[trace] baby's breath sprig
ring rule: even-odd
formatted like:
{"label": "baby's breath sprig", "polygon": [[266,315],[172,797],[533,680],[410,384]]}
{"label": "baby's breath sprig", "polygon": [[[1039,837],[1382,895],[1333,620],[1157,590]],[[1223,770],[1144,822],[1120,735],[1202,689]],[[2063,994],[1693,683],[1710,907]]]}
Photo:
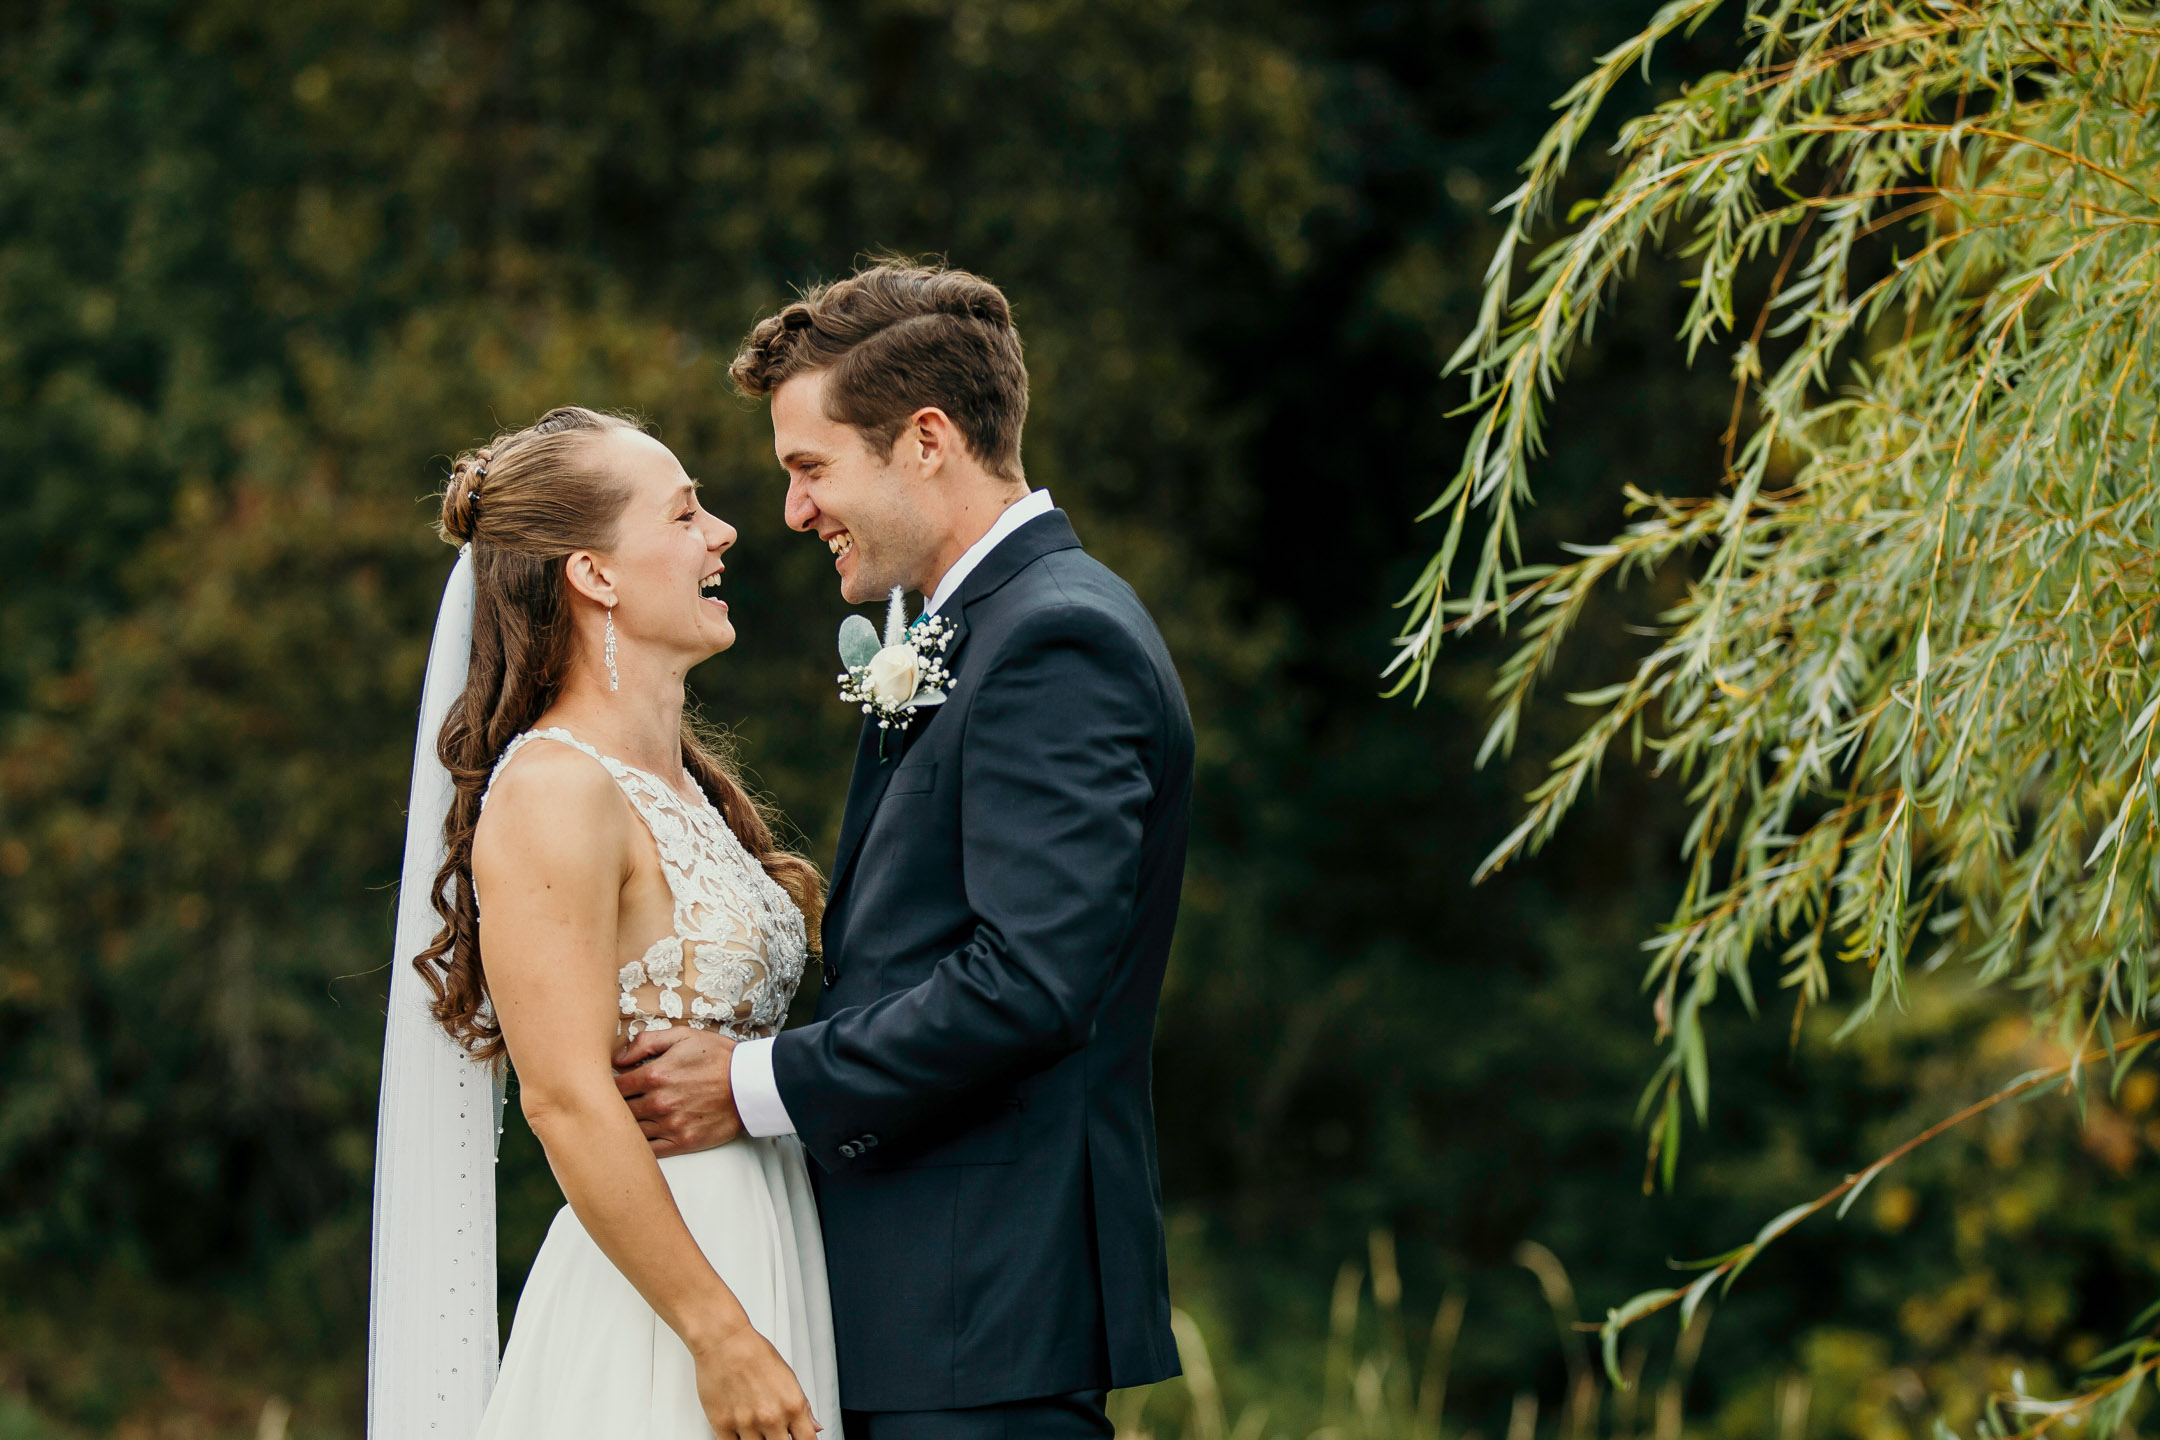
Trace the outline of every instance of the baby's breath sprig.
{"label": "baby's breath sprig", "polygon": [[905,730],[919,710],[944,703],[951,674],[943,655],[956,631],[943,616],[922,617],[908,626],[903,592],[897,588],[892,592],[883,644],[865,617],[851,614],[841,626],[838,645],[845,669],[837,678],[840,698],[877,717],[880,731]]}

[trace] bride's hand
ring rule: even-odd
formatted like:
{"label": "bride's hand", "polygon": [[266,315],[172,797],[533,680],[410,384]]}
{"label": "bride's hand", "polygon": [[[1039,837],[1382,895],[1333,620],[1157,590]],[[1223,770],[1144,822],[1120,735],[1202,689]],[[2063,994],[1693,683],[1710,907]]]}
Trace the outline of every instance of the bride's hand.
{"label": "bride's hand", "polygon": [[813,1440],[822,1428],[815,1420],[806,1397],[793,1371],[770,1342],[745,1322],[694,1356],[699,1399],[717,1440]]}

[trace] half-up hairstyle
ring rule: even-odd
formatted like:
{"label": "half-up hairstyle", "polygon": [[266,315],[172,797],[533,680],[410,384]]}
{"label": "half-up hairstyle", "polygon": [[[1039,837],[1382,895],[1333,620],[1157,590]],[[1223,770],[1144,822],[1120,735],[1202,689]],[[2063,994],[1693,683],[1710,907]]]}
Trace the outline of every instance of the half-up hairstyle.
{"label": "half-up hairstyle", "polygon": [[[528,426],[456,457],[442,503],[440,534],[451,544],[471,544],[476,595],[468,681],[444,722],[437,751],[456,788],[445,826],[446,857],[436,879],[435,905],[445,924],[432,945],[412,962],[434,994],[433,1014],[479,1060],[503,1055],[502,1036],[489,1006],[472,869],[472,845],[485,790],[501,753],[555,702],[571,664],[573,631],[564,562],[576,550],[608,550],[631,492],[601,464],[593,443],[610,430],[637,427],[622,417],[577,407],[560,407]],[[681,761],[743,845],[804,913],[811,944],[816,947],[823,904],[822,878],[811,862],[779,846],[766,815],[748,793],[724,747],[700,728],[686,710],[681,740]]]}
{"label": "half-up hairstyle", "polygon": [[909,416],[929,406],[949,415],[977,461],[1001,479],[1022,480],[1021,439],[1028,406],[1028,376],[1007,296],[991,281],[963,270],[886,258],[836,282],[815,287],[753,328],[731,367],[731,376],[744,395],[761,398],[799,374],[830,369],[824,403],[831,419],[855,427],[875,453],[888,454]]}

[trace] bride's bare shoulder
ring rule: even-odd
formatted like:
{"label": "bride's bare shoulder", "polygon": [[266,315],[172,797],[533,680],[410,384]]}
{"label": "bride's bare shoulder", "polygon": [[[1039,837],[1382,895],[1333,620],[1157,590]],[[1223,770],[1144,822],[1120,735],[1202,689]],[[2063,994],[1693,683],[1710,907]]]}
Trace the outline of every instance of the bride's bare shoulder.
{"label": "bride's bare shoulder", "polygon": [[614,779],[599,761],[569,745],[537,737],[521,747],[494,778],[475,833],[473,857],[476,873],[503,864],[528,873],[567,867],[589,876],[595,863],[620,853],[627,805]]}

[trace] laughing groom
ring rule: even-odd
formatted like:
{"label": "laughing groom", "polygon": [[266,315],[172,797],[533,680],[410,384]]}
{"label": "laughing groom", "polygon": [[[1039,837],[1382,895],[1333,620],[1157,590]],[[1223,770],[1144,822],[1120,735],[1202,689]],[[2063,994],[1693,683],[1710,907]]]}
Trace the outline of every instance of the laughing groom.
{"label": "laughing groom", "polygon": [[824,985],[814,1024],[738,1045],[702,1030],[649,1030],[622,1058],[621,1086],[660,1154],[684,1153],[751,1135],[797,1134],[816,1160],[848,1440],[1109,1437],[1105,1392],[1175,1375],[1150,1089],[1152,1031],[1183,878],[1195,735],[1164,640],[1130,587],[1083,550],[1064,512],[1026,484],[1020,458],[1029,382],[1006,297],[987,280],[956,270],[884,262],[811,292],[754,328],[731,371],[745,394],[770,397],[777,454],[789,477],[785,520],[829,545],[845,600],[865,605],[902,586],[944,623],[947,700],[888,732],[866,719],[848,795],[824,926]]}

